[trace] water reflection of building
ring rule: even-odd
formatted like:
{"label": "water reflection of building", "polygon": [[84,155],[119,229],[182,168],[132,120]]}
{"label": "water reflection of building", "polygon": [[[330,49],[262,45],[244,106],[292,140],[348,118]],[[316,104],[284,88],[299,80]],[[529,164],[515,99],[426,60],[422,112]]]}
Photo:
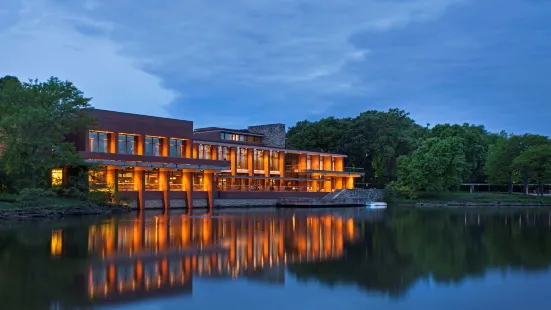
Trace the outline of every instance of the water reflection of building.
{"label": "water reflection of building", "polygon": [[98,259],[90,265],[88,272],[88,297],[93,300],[118,300],[173,291],[192,291],[192,277],[223,277],[232,278],[241,277],[277,283],[284,281],[284,270],[281,266],[293,262],[330,260],[342,256],[344,243],[355,237],[353,220],[331,215],[315,216],[297,216],[282,218],[258,214],[250,216],[231,216],[195,218],[186,216],[156,216],[151,218],[120,221],[108,221],[90,227],[88,237],[88,252]]}

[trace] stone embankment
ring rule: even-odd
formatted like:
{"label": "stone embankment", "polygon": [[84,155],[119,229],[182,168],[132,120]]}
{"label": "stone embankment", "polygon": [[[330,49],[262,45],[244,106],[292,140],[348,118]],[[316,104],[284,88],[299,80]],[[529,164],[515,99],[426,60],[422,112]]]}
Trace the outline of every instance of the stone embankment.
{"label": "stone embankment", "polygon": [[383,201],[383,190],[377,189],[344,189],[344,190],[332,192],[320,199],[323,200],[333,200],[340,199],[338,200],[355,199],[363,199],[371,201]]}
{"label": "stone embankment", "polygon": [[61,218],[92,215],[112,215],[130,212],[131,208],[116,205],[106,206],[101,206],[91,203],[85,206],[69,207],[37,207],[14,209],[10,209],[0,210],[0,223],[14,221],[37,220],[48,218]]}

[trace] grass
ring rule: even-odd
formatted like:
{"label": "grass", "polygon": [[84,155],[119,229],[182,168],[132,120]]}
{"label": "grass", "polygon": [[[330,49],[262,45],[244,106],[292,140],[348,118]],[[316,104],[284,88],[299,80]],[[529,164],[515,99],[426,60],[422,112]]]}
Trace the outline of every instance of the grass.
{"label": "grass", "polygon": [[0,197],[0,210],[4,209],[5,210],[31,209],[34,208],[49,208],[53,209],[58,208],[79,207],[88,205],[88,201],[77,200],[64,198],[42,198],[38,201],[26,204],[22,204],[18,202],[9,202],[3,201]]}
{"label": "grass", "polygon": [[465,192],[450,192],[446,193],[421,193],[417,199],[399,199],[398,202],[403,204],[412,203],[448,203],[452,202],[465,203],[493,203],[497,202],[508,203],[533,203],[537,204],[542,203],[551,203],[551,196],[543,197],[538,197],[530,195],[524,195],[521,193],[511,193],[489,192],[477,192],[473,193]]}

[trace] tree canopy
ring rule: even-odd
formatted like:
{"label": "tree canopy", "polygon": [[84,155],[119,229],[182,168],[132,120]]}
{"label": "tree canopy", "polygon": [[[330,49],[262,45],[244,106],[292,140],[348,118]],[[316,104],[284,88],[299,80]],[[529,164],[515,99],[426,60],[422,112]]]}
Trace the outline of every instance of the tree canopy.
{"label": "tree canopy", "polygon": [[52,78],[44,82],[34,80],[23,83],[12,77],[5,77],[0,82],[0,139],[3,143],[3,150],[1,156],[3,168],[7,174],[15,179],[17,188],[44,186],[47,182],[47,175],[51,168],[81,164],[82,160],[75,152],[73,144],[65,140],[67,136],[90,121],[83,112],[84,108],[90,107],[88,98],[70,82]]}

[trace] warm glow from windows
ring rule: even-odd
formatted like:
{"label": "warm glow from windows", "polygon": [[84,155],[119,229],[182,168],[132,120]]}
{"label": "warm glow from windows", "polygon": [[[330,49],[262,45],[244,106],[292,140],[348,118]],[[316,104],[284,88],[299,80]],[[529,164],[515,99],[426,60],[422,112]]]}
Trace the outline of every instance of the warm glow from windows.
{"label": "warm glow from windows", "polygon": [[53,256],[57,256],[61,255],[62,249],[62,231],[63,230],[59,229],[58,230],[54,230],[52,231],[51,244],[51,255]]}
{"label": "warm glow from windows", "polygon": [[58,186],[62,185],[63,181],[63,169],[59,168],[54,168],[56,169],[52,169],[51,174],[51,180],[52,186]]}

